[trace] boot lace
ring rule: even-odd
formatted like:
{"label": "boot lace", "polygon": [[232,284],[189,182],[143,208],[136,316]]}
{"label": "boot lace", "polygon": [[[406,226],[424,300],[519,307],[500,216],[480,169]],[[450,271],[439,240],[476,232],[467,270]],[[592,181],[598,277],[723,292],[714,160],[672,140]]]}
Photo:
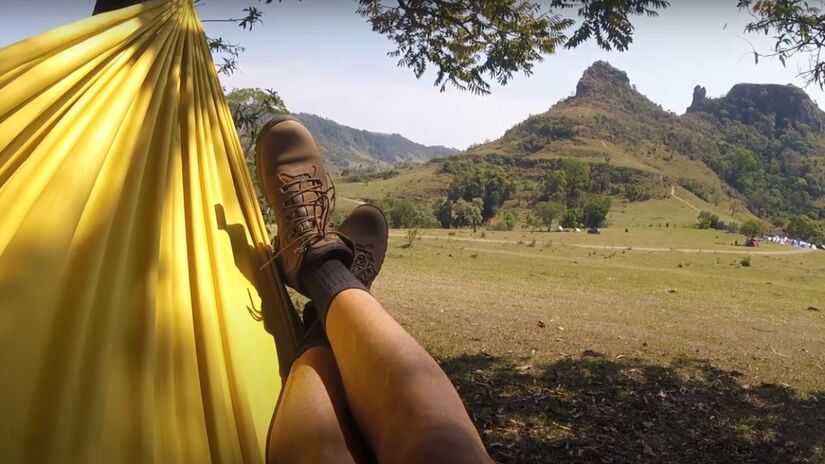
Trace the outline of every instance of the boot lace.
{"label": "boot lace", "polygon": [[[298,253],[303,254],[315,244],[331,236],[341,235],[334,231],[327,231],[327,225],[330,221],[335,198],[335,188],[332,179],[328,177],[330,188],[324,189],[322,180],[306,174],[302,174],[281,186],[281,192],[290,194],[283,203],[284,207],[284,214],[288,219],[285,224],[285,230],[279,230],[277,235],[273,239],[272,248],[278,251],[260,268],[263,269],[283,253],[295,247],[299,248]],[[281,247],[276,247],[275,240],[280,240]],[[305,200],[314,196],[310,201]]]}

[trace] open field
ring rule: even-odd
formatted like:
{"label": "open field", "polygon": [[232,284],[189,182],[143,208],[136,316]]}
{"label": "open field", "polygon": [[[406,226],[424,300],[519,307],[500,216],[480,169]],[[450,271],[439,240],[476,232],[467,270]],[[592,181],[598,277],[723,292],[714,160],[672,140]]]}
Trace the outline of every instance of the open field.
{"label": "open field", "polygon": [[[640,223],[626,232],[618,214],[614,226],[597,236],[571,233],[486,232],[426,230],[407,248],[406,231],[393,231],[385,269],[374,286],[375,292],[394,316],[438,358],[458,388],[496,461],[506,462],[825,462],[825,251],[797,253],[785,246],[765,246],[754,250],[730,245],[742,236],[654,224],[655,204],[636,204],[654,211],[646,220],[639,210],[628,220]],[[747,253],[753,257],[750,268],[739,262]],[[673,251],[669,248],[703,250],[707,252]],[[616,249],[584,248],[610,246]]]}
{"label": "open field", "polygon": [[[457,387],[495,460],[507,463],[589,462],[762,463],[825,462],[825,253],[767,243],[755,249],[733,245],[745,239],[738,234],[694,228],[699,210],[713,210],[725,220],[739,223],[754,216],[741,208],[733,212],[729,203],[709,204],[677,186],[670,197],[633,203],[615,201],[601,234],[538,232],[523,229],[507,232],[432,229],[420,231],[410,247],[406,230],[393,230],[385,269],[373,288],[390,312],[438,359]],[[355,184],[340,183],[339,207],[344,212],[355,207],[360,199],[393,196],[436,180],[419,177],[414,170],[392,179]],[[530,210],[515,208],[523,220]],[[740,263],[750,256],[749,268]]]}

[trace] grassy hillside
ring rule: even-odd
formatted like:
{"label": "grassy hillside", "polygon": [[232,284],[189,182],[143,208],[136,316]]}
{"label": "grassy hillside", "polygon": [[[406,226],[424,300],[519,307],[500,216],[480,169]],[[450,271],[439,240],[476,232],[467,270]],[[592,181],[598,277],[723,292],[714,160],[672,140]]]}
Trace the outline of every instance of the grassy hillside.
{"label": "grassy hillside", "polygon": [[[825,142],[823,134],[802,122],[819,120],[820,112],[806,96],[796,112],[779,107],[773,101],[734,113],[732,108],[748,105],[754,91],[732,91],[731,101],[720,102],[706,100],[705,106],[695,105],[687,115],[679,116],[665,111],[635,90],[626,74],[603,62],[598,62],[586,70],[576,89],[576,95],[560,102],[543,114],[532,116],[508,131],[498,140],[474,147],[445,161],[435,161],[381,180],[360,179],[356,182],[341,181],[338,186],[345,196],[362,199],[408,198],[434,209],[446,195],[450,181],[464,169],[499,167],[514,179],[515,193],[500,210],[499,217],[509,211],[525,213],[545,198],[544,183],[549,173],[559,168],[559,160],[573,158],[588,162],[600,181],[587,187],[589,192],[609,194],[618,200],[667,199],[673,191],[681,198],[689,199],[698,209],[707,209],[736,222],[751,218],[750,209],[763,218],[781,223],[794,214],[807,213],[816,218],[825,218]],[[775,115],[782,111],[799,119],[797,123],[785,117],[778,123]],[[632,193],[616,184],[633,184]]]}

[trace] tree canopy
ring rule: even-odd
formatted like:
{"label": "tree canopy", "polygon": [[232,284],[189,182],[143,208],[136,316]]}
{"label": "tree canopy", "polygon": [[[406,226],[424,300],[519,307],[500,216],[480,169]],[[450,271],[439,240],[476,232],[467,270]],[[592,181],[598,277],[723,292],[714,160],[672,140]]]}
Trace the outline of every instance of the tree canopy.
{"label": "tree canopy", "polygon": [[537,224],[546,227],[549,231],[554,221],[561,218],[565,211],[565,207],[560,203],[546,201],[548,202],[541,202],[537,203],[534,212],[535,219]]}
{"label": "tree canopy", "polygon": [[[535,63],[563,48],[574,48],[592,39],[604,50],[628,50],[634,30],[631,20],[634,16],[655,16],[670,5],[666,0],[554,0],[547,2],[520,0],[400,0],[388,3],[377,0],[358,0],[356,13],[365,18],[374,31],[388,38],[396,47],[387,54],[398,59],[398,66],[411,69],[418,79],[429,69],[433,69],[436,77],[434,84],[443,91],[449,85],[478,94],[489,94],[492,80],[504,86],[517,73],[531,74]],[[219,37],[209,37],[209,45],[222,61],[218,68],[222,73],[233,73],[237,68],[237,58],[245,50],[241,45],[230,43]],[[248,31],[261,22],[264,14],[260,4],[271,4],[274,0],[258,0],[257,4],[249,5],[235,18],[207,19],[203,22],[230,22]]]}
{"label": "tree canopy", "polygon": [[[661,0],[579,0],[552,0],[546,8],[538,2],[518,0],[399,0],[396,4],[388,5],[378,0],[359,0],[358,13],[369,21],[373,30],[389,38],[397,48],[388,54],[398,59],[398,65],[410,68],[419,79],[431,65],[436,70],[435,84],[443,91],[448,84],[479,94],[489,93],[491,80],[504,85],[518,72],[530,74],[535,63],[562,47],[573,48],[591,39],[604,49],[626,50],[632,41],[633,27],[629,18],[636,15],[656,16],[658,10],[666,8],[669,4]],[[582,23],[559,13],[568,9],[574,10]]]}
{"label": "tree canopy", "polygon": [[786,227],[786,232],[793,238],[815,243],[825,243],[825,228],[818,222],[805,215],[799,215],[792,218]]}
{"label": "tree canopy", "polygon": [[790,57],[797,55],[807,56],[809,62],[807,69],[802,69],[800,75],[809,83],[815,83],[822,87],[825,83],[825,63],[821,58],[822,47],[825,43],[825,14],[822,10],[822,2],[819,7],[805,0],[739,0],[738,5],[740,9],[747,10],[753,17],[753,21],[746,25],[746,32],[760,33],[772,37],[775,41],[773,51],[767,53],[753,52],[757,64],[760,57],[776,57],[784,66]]}
{"label": "tree canopy", "polygon": [[[435,85],[443,91],[449,85],[478,94],[489,94],[492,81],[505,86],[516,73],[531,74],[536,63],[564,48],[571,49],[593,39],[601,49],[625,51],[632,45],[634,29],[632,18],[640,16],[656,16],[671,3],[663,0],[551,0],[544,2],[525,0],[400,0],[386,4],[378,0],[358,0],[356,13],[365,18],[374,31],[388,38],[396,47],[387,54],[398,59],[398,66],[410,68],[418,79],[430,68],[435,72]],[[738,7],[752,15],[753,20],[746,25],[745,32],[763,34],[776,40],[773,50],[767,53],[754,50],[756,61],[761,57],[776,57],[784,64],[794,55],[808,56],[809,66],[799,74],[810,83],[825,84],[825,65],[821,58],[821,50],[825,42],[825,15],[821,7],[804,0],[738,0]],[[237,69],[237,58],[244,50],[244,46],[227,42],[221,37],[208,37],[210,48],[222,59],[218,70],[228,74]],[[274,0],[258,0],[233,18],[205,19],[204,22],[231,22],[248,31],[261,22],[264,15],[261,5],[271,4]],[[140,0],[106,0],[110,2],[136,2]]]}
{"label": "tree canopy", "polygon": [[507,173],[499,167],[481,169],[465,164],[450,168],[455,170],[455,176],[448,189],[448,200],[455,202],[460,199],[468,202],[478,198],[481,203],[482,221],[487,221],[494,217],[503,203],[511,197],[515,190],[515,184]]}
{"label": "tree canopy", "polygon": [[457,227],[464,227],[471,226],[475,232],[478,225],[480,225],[482,221],[482,203],[480,199],[476,198],[471,201],[466,201],[462,199],[456,200],[452,205],[452,215],[453,225]]}
{"label": "tree canopy", "polygon": [[278,93],[270,89],[250,88],[236,88],[226,94],[227,102],[240,137],[245,155],[249,154],[258,132],[266,121],[276,115],[289,113],[285,103]]}
{"label": "tree canopy", "polygon": [[767,228],[763,222],[755,219],[751,219],[746,221],[742,224],[740,228],[740,232],[748,238],[751,239],[764,235],[768,232]]}
{"label": "tree canopy", "polygon": [[611,197],[603,195],[591,195],[586,197],[582,203],[582,221],[585,227],[590,228],[596,228],[602,226],[606,219],[612,203]]}

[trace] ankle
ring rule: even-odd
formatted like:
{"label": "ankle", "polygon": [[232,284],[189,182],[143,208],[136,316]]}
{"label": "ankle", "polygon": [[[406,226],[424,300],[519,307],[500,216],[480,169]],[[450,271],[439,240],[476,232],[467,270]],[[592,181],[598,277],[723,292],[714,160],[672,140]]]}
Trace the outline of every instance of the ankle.
{"label": "ankle", "polygon": [[306,263],[300,274],[301,282],[315,306],[322,326],[324,326],[329,308],[338,295],[345,291],[355,289],[367,292],[366,287],[354,276],[340,260],[334,259],[329,259],[318,263]]}

